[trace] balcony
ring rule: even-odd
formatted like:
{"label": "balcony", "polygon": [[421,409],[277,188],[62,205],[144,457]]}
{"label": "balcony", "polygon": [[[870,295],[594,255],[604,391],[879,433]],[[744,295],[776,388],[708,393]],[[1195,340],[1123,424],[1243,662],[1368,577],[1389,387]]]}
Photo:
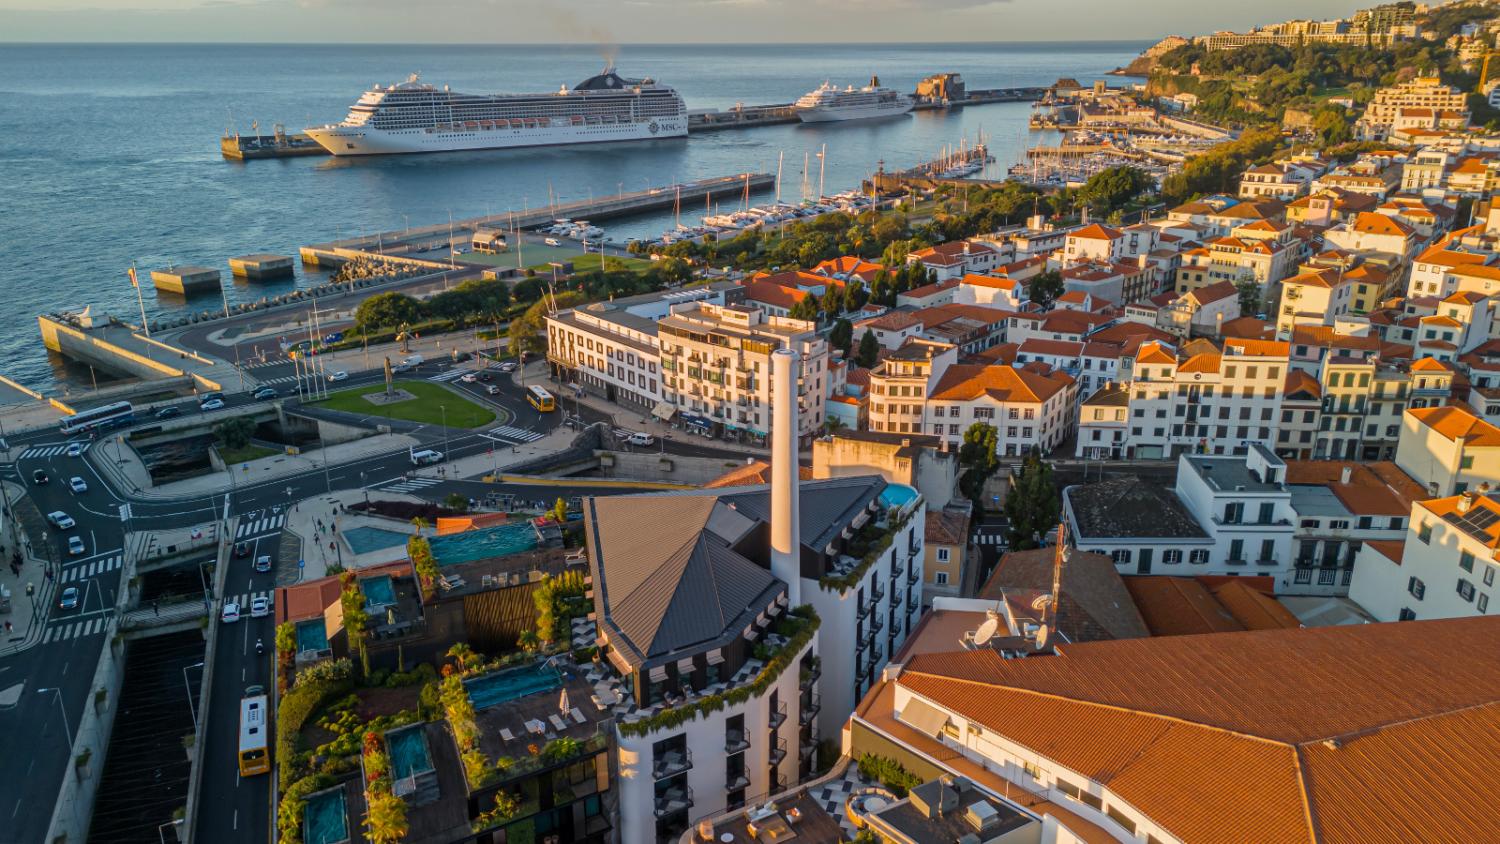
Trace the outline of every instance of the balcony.
{"label": "balcony", "polygon": [[685,784],[681,784],[660,792],[656,794],[654,814],[656,818],[660,819],[679,812],[683,812],[694,806],[693,790]]}
{"label": "balcony", "polygon": [[776,708],[768,715],[768,729],[773,730],[778,729],[787,719],[786,706],[784,702],[777,704]]}
{"label": "balcony", "polygon": [[731,792],[746,788],[749,784],[749,777],[743,769],[737,772],[732,770],[726,771],[725,790]]}
{"label": "balcony", "polygon": [[868,616],[873,608],[871,604],[861,604],[858,609],[857,616],[858,620],[862,620]]}
{"label": "balcony", "polygon": [[[787,744],[785,739],[778,739],[768,753],[768,763],[773,766],[779,765],[787,756]],[[773,791],[778,791],[781,789],[773,789]]]}
{"label": "balcony", "polygon": [[656,757],[653,763],[653,778],[659,781],[685,772],[693,768],[691,749],[683,748],[663,752]]}
{"label": "balcony", "polygon": [[883,599],[886,593],[878,584],[878,581],[871,593],[871,605],[876,604]]}
{"label": "balcony", "polygon": [[800,709],[799,718],[800,725],[805,725],[811,723],[821,709],[821,696],[817,693],[811,693],[804,701]]}
{"label": "balcony", "polygon": [[890,577],[893,588],[903,573],[905,573],[905,569],[903,561],[899,557],[893,562]]}
{"label": "balcony", "polygon": [[799,680],[799,689],[806,690],[813,687],[821,675],[821,660],[816,660],[808,667],[802,669]]}
{"label": "balcony", "polygon": [[907,572],[907,585],[915,585],[918,581],[920,573],[916,568],[913,568]]}
{"label": "balcony", "polygon": [[904,597],[902,592],[898,590],[893,590],[891,601],[891,607],[893,610],[900,607],[903,603]]}
{"label": "balcony", "polygon": [[742,752],[750,747],[750,743],[744,733],[738,730],[726,730],[725,750],[726,754],[732,754]]}
{"label": "balcony", "polygon": [[1248,561],[1244,559],[1227,559],[1224,564],[1231,566],[1244,566],[1248,565]]}
{"label": "balcony", "polygon": [[884,628],[884,623],[878,615],[872,619],[870,626],[870,635],[872,636],[880,631]]}

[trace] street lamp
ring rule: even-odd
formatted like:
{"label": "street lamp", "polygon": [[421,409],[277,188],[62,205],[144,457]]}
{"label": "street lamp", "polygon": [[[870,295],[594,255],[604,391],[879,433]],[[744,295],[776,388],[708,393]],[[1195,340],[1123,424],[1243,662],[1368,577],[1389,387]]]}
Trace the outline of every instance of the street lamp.
{"label": "street lamp", "polygon": [[185,689],[195,730],[195,733],[198,729],[198,718],[193,700],[191,689],[187,676],[187,671],[192,668],[203,668],[205,663],[201,661],[192,665],[184,666],[182,670],[184,681]]}
{"label": "street lamp", "polygon": [[369,503],[369,495],[368,488],[366,485],[366,472],[362,470],[359,474],[361,482],[361,487],[363,491],[365,502],[368,509]]}
{"label": "street lamp", "polygon": [[446,412],[445,405],[440,404],[440,411],[443,428],[444,442],[445,449],[444,450],[445,456],[451,461],[452,457],[451,450],[446,422]]}
{"label": "street lamp", "polygon": [[70,752],[72,749],[74,740],[71,729],[68,723],[66,711],[63,702],[60,688],[52,687],[54,688],[39,688],[36,690],[38,694],[45,694],[50,692],[55,694],[56,700],[63,717],[65,732],[67,736]]}

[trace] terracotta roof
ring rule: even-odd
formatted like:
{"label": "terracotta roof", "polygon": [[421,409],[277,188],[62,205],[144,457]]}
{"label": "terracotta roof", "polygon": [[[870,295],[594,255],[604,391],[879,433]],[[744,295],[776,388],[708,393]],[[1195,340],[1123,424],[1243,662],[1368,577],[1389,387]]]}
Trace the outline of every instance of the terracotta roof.
{"label": "terracotta roof", "polygon": [[[277,622],[304,620],[322,616],[327,608],[338,602],[341,591],[340,575],[330,575],[317,579],[277,588],[274,602]],[[403,560],[353,569],[360,580],[381,575],[413,576],[411,561]]]}
{"label": "terracotta roof", "polygon": [[1391,540],[1366,540],[1363,547],[1372,549],[1397,565],[1401,565],[1404,553],[1405,541]]}
{"label": "terracotta roof", "polygon": [[1221,355],[1214,353],[1204,353],[1194,355],[1188,358],[1179,365],[1178,371],[1187,373],[1196,372],[1208,373],[1220,371]]}
{"label": "terracotta roof", "polygon": [[1251,316],[1243,316],[1227,321],[1221,326],[1222,333],[1226,336],[1254,339],[1274,339],[1276,329],[1274,324]]}
{"label": "terracotta roof", "polygon": [[988,365],[956,364],[947,369],[932,390],[930,399],[953,401],[969,401],[985,396],[1000,401],[1041,403],[1051,398],[1066,385],[1063,380],[1008,366]]}
{"label": "terracotta roof", "polygon": [[1094,223],[1070,233],[1068,237],[1073,238],[1107,240],[1114,240],[1123,237],[1123,233],[1118,229],[1100,224]]}
{"label": "terracotta roof", "polygon": [[[1287,483],[1295,485],[1314,485],[1327,487],[1351,513],[1358,515],[1385,516],[1407,516],[1410,512],[1412,502],[1426,497],[1426,490],[1394,463],[1387,461],[1369,463],[1329,460],[1314,461],[1287,461]],[[1341,476],[1346,468],[1351,472],[1349,481],[1344,483]]]}
{"label": "terracotta roof", "polygon": [[[1471,498],[1466,494],[1418,502],[1420,506],[1448,522],[1457,520],[1463,523],[1454,526],[1489,549],[1500,550],[1500,502],[1487,495],[1476,495]],[[1478,527],[1479,522],[1470,521],[1471,515],[1477,515],[1482,510],[1489,520],[1485,527]]]}
{"label": "terracotta roof", "polygon": [[1139,639],[1059,645],[1056,656],[1006,660],[992,649],[912,656],[896,681],[900,686],[1106,787],[1179,839],[1202,844],[1252,841],[1337,844],[1410,840],[1421,829],[1453,841],[1500,841],[1500,813],[1478,811],[1500,771],[1500,760],[1490,751],[1500,743],[1500,619],[1462,619]]}
{"label": "terracotta roof", "polygon": [[[704,484],[704,488],[718,488],[765,485],[771,483],[771,466],[767,461],[757,460],[734,469]],[[804,466],[798,466],[799,480],[813,480],[812,468]]]}
{"label": "terracotta roof", "polygon": [[1015,362],[1019,347],[1016,343],[1000,343],[979,352],[971,356],[972,360],[985,363],[1009,365]]}
{"label": "terracotta roof", "polygon": [[1054,340],[1038,338],[1028,338],[1020,344],[1018,351],[1022,353],[1076,358],[1081,354],[1085,344],[1079,342]]}
{"label": "terracotta roof", "polygon": [[1191,297],[1202,306],[1233,297],[1238,296],[1238,289],[1234,283],[1229,281],[1223,281],[1208,285],[1189,292],[1185,296]]}
{"label": "terracotta roof", "polygon": [[[1075,551],[1062,569],[1061,596],[1056,621],[1057,629],[1068,640],[1074,642],[1144,637],[1150,633],[1113,562],[1106,556],[1094,552]],[[979,598],[998,601],[1006,590],[1033,590],[1050,593],[1053,578],[1054,552],[1050,547],[1032,550],[1010,552],[1003,555],[994,571],[978,593]]]}
{"label": "terracotta roof", "polygon": [[1154,326],[1131,322],[1120,322],[1101,329],[1088,336],[1090,341],[1122,343],[1133,337],[1141,337],[1151,340],[1157,340],[1165,342],[1174,342],[1176,337]]}
{"label": "terracotta roof", "polygon": [[1224,606],[1217,601],[1205,585],[1190,577],[1152,576],[1133,576],[1126,579],[1125,585],[1153,636],[1171,636],[1240,631],[1246,629]]}
{"label": "terracotta roof", "polygon": [[954,546],[964,545],[967,541],[969,519],[964,514],[939,510],[929,510],[926,515],[925,524],[925,541],[929,544],[938,544]]}
{"label": "terracotta roof", "polygon": [[984,287],[1007,290],[1013,290],[1020,286],[1020,282],[1012,278],[978,274],[965,274],[960,281],[965,285]]}
{"label": "terracotta roof", "polygon": [[892,331],[899,331],[913,326],[922,324],[923,320],[913,312],[907,311],[893,310],[876,317],[867,320],[863,320],[856,324],[856,328],[871,328]]}
{"label": "terracotta roof", "polygon": [[743,285],[746,299],[767,304],[788,310],[794,305],[813,295],[807,291],[766,281],[751,281]]}
{"label": "terracotta roof", "polygon": [[1248,630],[1294,629],[1302,626],[1299,619],[1271,595],[1250,585],[1247,579],[1235,578],[1211,587],[1210,591],[1222,606]]}
{"label": "terracotta roof", "polygon": [[1306,392],[1315,400],[1321,399],[1322,389],[1320,382],[1310,374],[1303,370],[1290,367],[1284,380],[1283,387],[1283,396],[1289,398],[1299,392]]}
{"label": "terracotta roof", "polygon": [[1226,354],[1235,354],[1243,356],[1274,357],[1289,357],[1290,345],[1285,341],[1232,337],[1227,337],[1224,341],[1224,350]]}
{"label": "terracotta roof", "polygon": [[942,293],[958,286],[958,280],[950,279],[922,286],[905,291],[899,295],[911,298],[924,298]]}
{"label": "terracotta roof", "polygon": [[1436,407],[1407,409],[1406,413],[1412,416],[1421,424],[1427,426],[1447,439],[1454,441],[1462,440],[1470,447],[1500,447],[1500,429],[1461,408],[1453,406]]}
{"label": "terracotta roof", "polygon": [[1143,344],[1136,356],[1137,364],[1145,363],[1154,364],[1176,364],[1176,356],[1166,347],[1160,343]]}
{"label": "terracotta roof", "polygon": [[1423,358],[1414,362],[1411,366],[1411,371],[1418,372],[1453,372],[1452,365],[1434,358]]}

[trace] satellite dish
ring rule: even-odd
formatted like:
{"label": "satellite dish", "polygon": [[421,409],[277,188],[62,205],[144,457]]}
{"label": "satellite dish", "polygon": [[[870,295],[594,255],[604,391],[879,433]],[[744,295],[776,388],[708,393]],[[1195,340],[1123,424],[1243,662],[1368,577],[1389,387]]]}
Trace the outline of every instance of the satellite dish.
{"label": "satellite dish", "polygon": [[973,635],[973,643],[977,646],[984,646],[995,634],[998,627],[998,620],[991,618],[987,618],[977,629]]}
{"label": "satellite dish", "polygon": [[1037,631],[1035,643],[1038,650],[1045,648],[1049,637],[1049,628],[1045,625],[1041,625]]}
{"label": "satellite dish", "polygon": [[1034,598],[1030,604],[1031,609],[1040,611],[1046,608],[1051,601],[1052,597],[1050,593],[1043,593]]}

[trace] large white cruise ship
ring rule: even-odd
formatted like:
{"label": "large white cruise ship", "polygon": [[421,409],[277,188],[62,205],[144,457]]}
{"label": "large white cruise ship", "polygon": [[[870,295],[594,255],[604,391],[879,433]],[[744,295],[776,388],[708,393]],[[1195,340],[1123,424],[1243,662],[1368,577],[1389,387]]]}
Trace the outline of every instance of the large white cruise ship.
{"label": "large white cruise ship", "polygon": [[904,115],[913,108],[913,98],[901,92],[880,86],[878,77],[872,77],[869,85],[859,89],[851,86],[841,89],[828,82],[798,99],[794,105],[801,121],[810,123],[868,119]]}
{"label": "large white cruise ship", "polygon": [[385,86],[377,85],[363,94],[341,123],[307,128],[306,133],[335,156],[348,156],[505,148],[682,137],[687,135],[687,115],[683,100],[676,91],[649,78],[627,80],[608,67],[601,73],[555,93],[479,95],[460,94],[419,81],[415,73],[405,82]]}

